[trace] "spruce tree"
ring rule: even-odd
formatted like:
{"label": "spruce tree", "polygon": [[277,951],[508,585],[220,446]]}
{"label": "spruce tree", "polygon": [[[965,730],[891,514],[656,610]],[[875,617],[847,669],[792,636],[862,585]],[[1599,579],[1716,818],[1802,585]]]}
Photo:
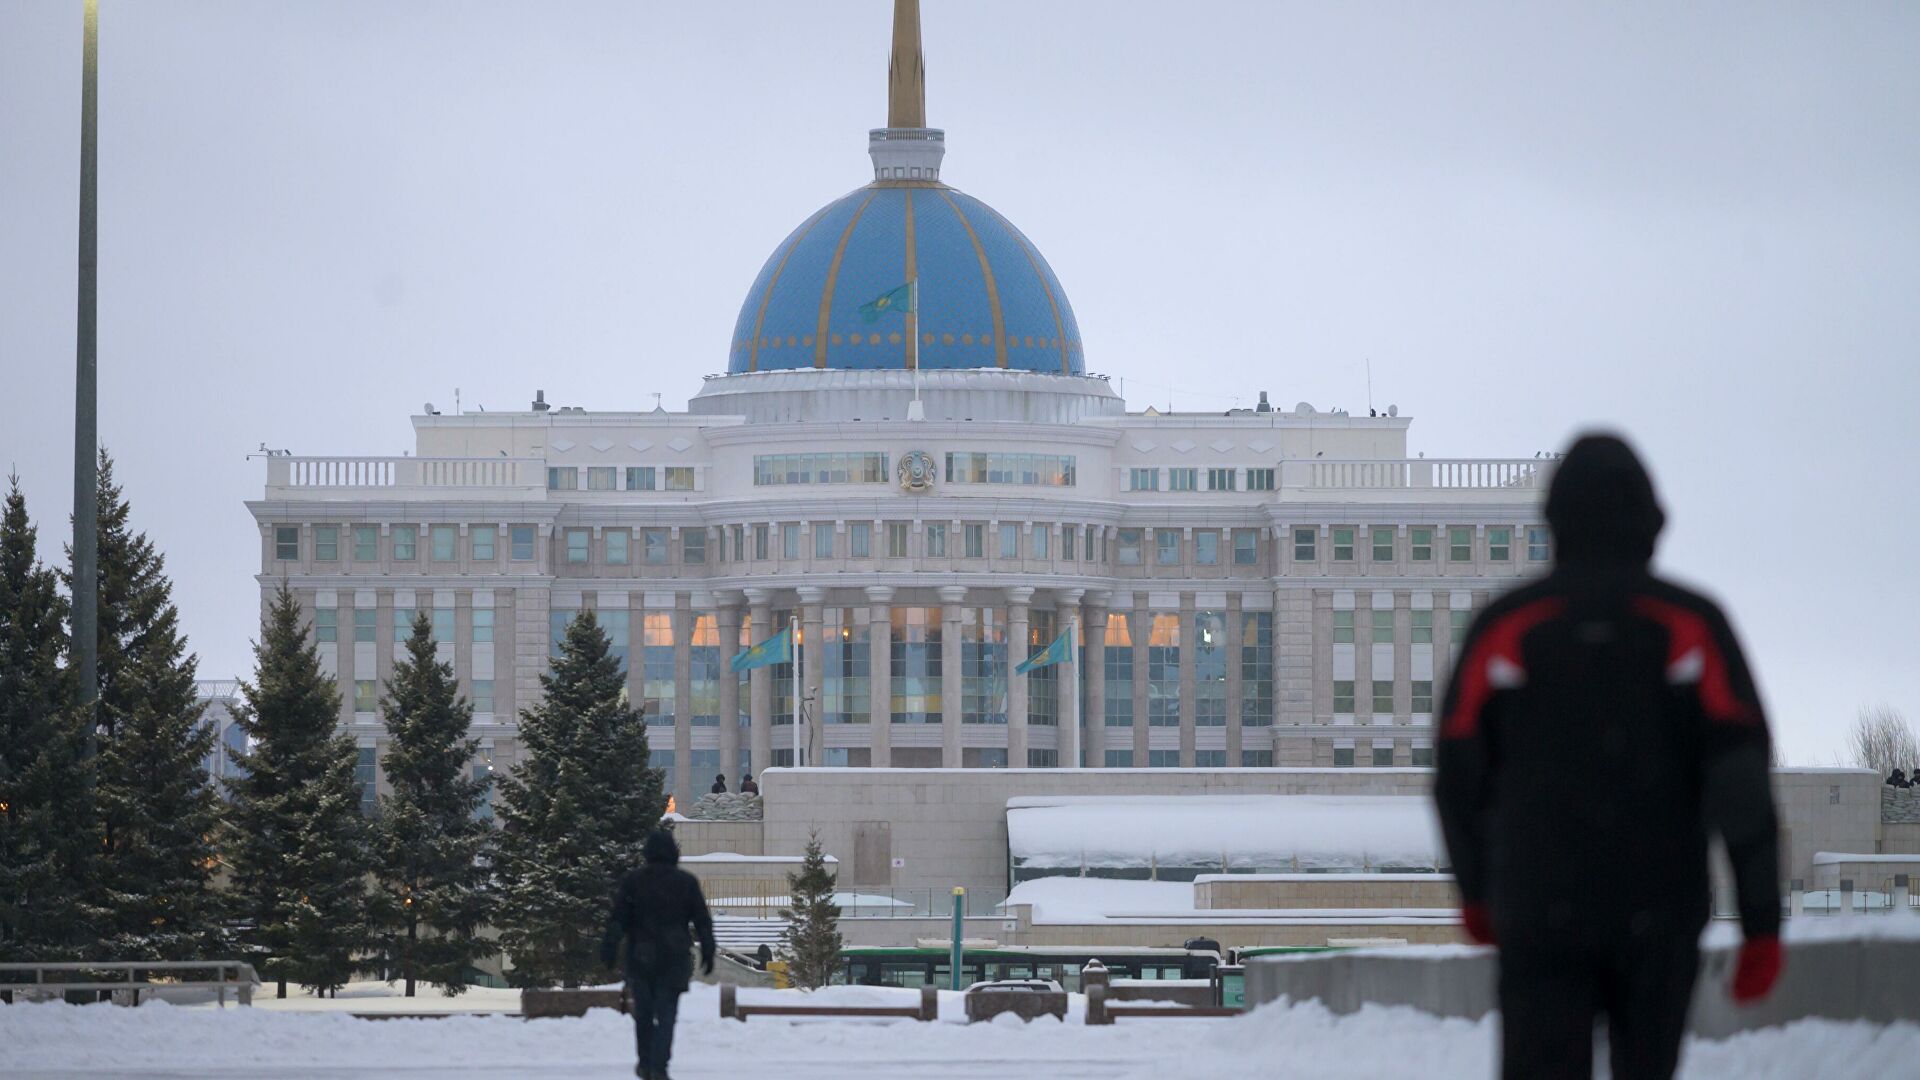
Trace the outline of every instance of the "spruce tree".
{"label": "spruce tree", "polygon": [[816,831],[810,836],[800,870],[787,875],[789,907],[781,912],[787,921],[785,949],[792,981],[802,988],[813,989],[829,984],[839,968],[842,939],[837,925],[842,909],[833,901],[837,876],[829,873]]}
{"label": "spruce tree", "polygon": [[384,766],[394,794],[383,799],[374,827],[375,881],[373,909],[374,946],[390,976],[404,979],[406,996],[414,996],[417,981],[438,983],[449,997],[469,986],[468,971],[476,959],[494,950],[477,932],[488,915],[486,854],[493,828],[477,816],[489,781],[472,778],[469,770],[480,741],[469,736],[473,707],[458,695],[452,667],[437,660],[428,615],[419,612],[407,643],[408,657],[395,666],[384,703],[385,723],[391,735]]}
{"label": "spruce tree", "polygon": [[0,519],[0,961],[79,959],[102,916],[92,884],[99,850],[92,797],[92,763],[86,758],[84,718],[71,701],[71,682],[60,666],[68,638],[64,628],[67,606],[59,591],[57,575],[36,559],[37,530],[31,524],[17,477],[9,477],[10,487]]}
{"label": "spruce tree", "polygon": [[255,680],[241,683],[242,703],[235,713],[252,746],[240,759],[246,774],[228,783],[233,798],[226,852],[243,916],[250,925],[248,942],[265,978],[277,981],[282,998],[290,980],[322,993],[343,986],[355,968],[354,956],[365,944],[367,841],[354,774],[357,755],[353,738],[338,730],[339,694],[333,679],[321,671],[317,650],[301,621],[301,608],[284,581],[271,605],[257,646]]}
{"label": "spruce tree", "polygon": [[161,555],[146,536],[130,527],[131,508],[113,477],[113,461],[104,450],[99,456],[98,515],[98,666],[96,810],[102,847],[97,883],[106,918],[95,930],[99,958],[173,960],[225,955],[232,950],[223,896],[214,886],[215,845],[222,804],[205,764],[216,738],[194,684],[198,658],[188,652]]}
{"label": "spruce tree", "polygon": [[661,776],[651,767],[643,715],[625,699],[624,674],[593,614],[586,610],[568,628],[550,673],[542,675],[543,700],[521,713],[521,762],[501,783],[499,870],[501,895],[495,918],[513,966],[510,976],[516,986],[578,986],[604,977],[597,948],[618,876],[640,863],[643,840],[659,822],[666,801]]}

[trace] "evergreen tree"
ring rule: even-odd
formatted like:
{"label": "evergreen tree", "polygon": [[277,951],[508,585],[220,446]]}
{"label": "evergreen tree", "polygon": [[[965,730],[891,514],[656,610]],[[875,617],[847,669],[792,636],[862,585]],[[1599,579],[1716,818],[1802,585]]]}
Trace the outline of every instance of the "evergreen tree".
{"label": "evergreen tree", "polygon": [[800,871],[787,874],[789,907],[781,913],[787,920],[785,949],[792,981],[802,988],[813,989],[830,984],[839,966],[842,941],[838,926],[841,909],[833,900],[837,876],[829,873],[816,831],[809,838]]}
{"label": "evergreen tree", "polygon": [[92,764],[86,756],[83,714],[72,706],[70,681],[60,664],[68,638],[63,624],[68,609],[59,591],[57,574],[37,562],[37,531],[31,524],[17,478],[12,476],[0,524],[0,961],[77,959],[86,948],[102,915],[91,887],[100,844],[93,831]]}
{"label": "evergreen tree", "polygon": [[235,715],[253,745],[240,759],[246,774],[228,783],[233,799],[227,848],[234,889],[250,927],[249,944],[265,977],[277,981],[283,998],[289,979],[318,992],[334,991],[352,975],[355,954],[365,943],[367,843],[354,772],[357,755],[353,738],[338,730],[339,696],[334,680],[321,671],[317,650],[301,621],[301,608],[284,581],[269,609],[256,657],[255,680],[241,683],[242,702]]}
{"label": "evergreen tree", "polygon": [[230,953],[232,943],[225,925],[225,897],[214,888],[215,841],[222,806],[205,764],[216,738],[194,684],[198,659],[187,651],[162,557],[147,537],[129,527],[130,506],[113,480],[113,461],[103,450],[99,456],[98,513],[98,670],[96,797],[102,851],[98,864],[99,903],[108,915],[94,930],[101,959],[194,959]]}
{"label": "evergreen tree", "polygon": [[469,986],[467,973],[474,961],[494,949],[476,933],[488,914],[486,853],[493,829],[477,815],[489,781],[470,777],[470,766],[480,742],[468,736],[472,720],[472,705],[458,697],[452,667],[437,660],[428,615],[417,613],[407,645],[408,658],[395,666],[383,707],[390,736],[384,767],[395,794],[383,800],[374,827],[376,879],[372,920],[376,947],[389,973],[404,978],[406,996],[414,996],[417,981],[437,982],[450,997]]}
{"label": "evergreen tree", "polygon": [[578,986],[603,977],[597,946],[620,873],[640,863],[643,840],[659,823],[665,801],[661,775],[651,767],[643,715],[626,701],[624,674],[593,614],[588,610],[572,622],[549,674],[542,674],[543,700],[521,715],[521,762],[501,783],[499,866],[501,898],[495,919],[513,965],[512,980],[518,986]]}

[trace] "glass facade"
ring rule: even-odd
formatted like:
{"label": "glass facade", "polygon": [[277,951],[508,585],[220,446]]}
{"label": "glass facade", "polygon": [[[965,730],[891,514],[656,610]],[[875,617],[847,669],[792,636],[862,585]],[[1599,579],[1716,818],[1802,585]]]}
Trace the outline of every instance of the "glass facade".
{"label": "glass facade", "polygon": [[1076,486],[1076,459],[1072,456],[1020,453],[976,452],[947,452],[945,464],[946,481],[952,483],[1066,487]]}
{"label": "glass facade", "polygon": [[1179,615],[1171,613],[1159,613],[1151,616],[1147,655],[1148,725],[1178,727],[1180,715],[1179,673],[1181,658],[1181,631]]}
{"label": "glass facade", "polygon": [[641,697],[648,725],[672,726],[678,714],[677,687],[675,678],[673,617],[671,613],[650,611],[643,614],[643,627],[641,673],[642,678]]}
{"label": "glass facade", "polygon": [[1007,724],[1007,648],[1005,614],[1000,608],[961,608],[962,722],[970,724]]}
{"label": "glass facade", "polygon": [[1241,667],[1241,715],[1243,726],[1271,726],[1273,718],[1273,617],[1271,611],[1242,612]]}
{"label": "glass facade", "polygon": [[[1055,726],[1059,725],[1058,690],[1059,680],[1065,676],[1062,672],[1063,664],[1052,664],[1030,671],[1027,676],[1028,721],[1030,725]],[[1044,610],[1030,610],[1027,645],[1014,662],[1020,662],[1044,649],[1053,642],[1060,632],[1056,612]]]}
{"label": "glass facade", "polygon": [[1110,613],[1104,632],[1103,671],[1105,698],[1103,724],[1108,727],[1132,727],[1134,720],[1133,697],[1133,652],[1130,628],[1125,614]]}
{"label": "glass facade", "polygon": [[939,724],[942,720],[943,701],[942,684],[943,669],[940,607],[891,607],[890,668],[890,722],[898,724]]}
{"label": "glass facade", "polygon": [[1221,727],[1227,723],[1227,651],[1225,613],[1217,611],[1201,611],[1196,614],[1194,653],[1195,690],[1194,713],[1196,727]]}
{"label": "glass facade", "polygon": [[864,618],[856,620],[856,609],[828,607],[823,610],[823,639],[808,660],[809,665],[818,660],[822,677],[820,719],[823,724],[867,723],[871,720],[870,637]]}
{"label": "glass facade", "polygon": [[889,481],[888,456],[883,452],[859,453],[820,453],[756,455],[754,459],[754,482],[756,486],[814,484],[883,483]]}
{"label": "glass facade", "polygon": [[[689,647],[690,673],[688,712],[692,726],[718,726],[720,719],[720,678],[733,676],[722,668],[729,658],[722,653],[716,616],[708,614],[695,616]],[[696,781],[706,775],[706,770],[695,770]]]}

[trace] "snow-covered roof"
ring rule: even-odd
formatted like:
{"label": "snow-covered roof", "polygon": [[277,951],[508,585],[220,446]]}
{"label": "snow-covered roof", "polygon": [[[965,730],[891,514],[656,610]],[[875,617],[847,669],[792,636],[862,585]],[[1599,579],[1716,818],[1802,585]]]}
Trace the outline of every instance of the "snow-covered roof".
{"label": "snow-covered roof", "polygon": [[1812,861],[1814,865],[1822,865],[1842,863],[1871,863],[1920,864],[1920,854],[1895,854],[1824,852],[1815,853]]}
{"label": "snow-covered roof", "polygon": [[[749,855],[726,852],[718,852],[681,857],[680,863],[729,863],[798,864],[803,861],[803,856],[793,855]],[[823,855],[824,862],[828,864],[837,864],[837,858],[831,855]]]}
{"label": "snow-covered roof", "polygon": [[1019,797],[1008,800],[1007,823],[1011,855],[1019,867],[1031,869],[1182,867],[1359,870],[1384,866],[1443,868],[1447,863],[1431,801],[1416,796],[1270,796],[1104,797]]}

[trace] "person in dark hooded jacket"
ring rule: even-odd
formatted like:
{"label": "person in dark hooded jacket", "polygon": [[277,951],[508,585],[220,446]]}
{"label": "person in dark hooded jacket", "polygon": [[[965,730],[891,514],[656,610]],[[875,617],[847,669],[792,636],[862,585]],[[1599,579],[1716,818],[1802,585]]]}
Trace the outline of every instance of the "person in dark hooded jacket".
{"label": "person in dark hooded jacket", "polygon": [[[1471,626],[1447,690],[1437,743],[1435,796],[1469,938],[1498,946],[1503,1076],[1535,1078],[1591,1076],[1595,1020],[1604,1016],[1615,1078],[1666,1078],[1675,1070],[1698,965],[1698,937],[1710,914],[1709,832],[1719,834],[1730,857],[1744,937],[1732,985],[1734,1000],[1751,1003],[1769,993],[1782,965],[1776,819],[1769,783],[1769,734],[1754,684],[1727,619],[1713,602],[1652,575],[1648,567],[1665,518],[1642,464],[1623,440],[1605,435],[1579,438],[1558,465],[1544,509],[1556,543],[1551,574],[1495,600]],[[1582,783],[1563,782],[1570,763],[1580,763]]]}
{"label": "person in dark hooded jacket", "polygon": [[693,966],[693,946],[697,936],[703,975],[712,974],[716,948],[712,919],[697,879],[677,866],[680,851],[671,832],[661,829],[650,834],[643,843],[644,866],[625,873],[617,889],[601,947],[603,964],[624,969],[635,1025],[638,1058],[635,1075],[652,1080],[668,1080],[667,1070],[680,995],[689,988]]}

